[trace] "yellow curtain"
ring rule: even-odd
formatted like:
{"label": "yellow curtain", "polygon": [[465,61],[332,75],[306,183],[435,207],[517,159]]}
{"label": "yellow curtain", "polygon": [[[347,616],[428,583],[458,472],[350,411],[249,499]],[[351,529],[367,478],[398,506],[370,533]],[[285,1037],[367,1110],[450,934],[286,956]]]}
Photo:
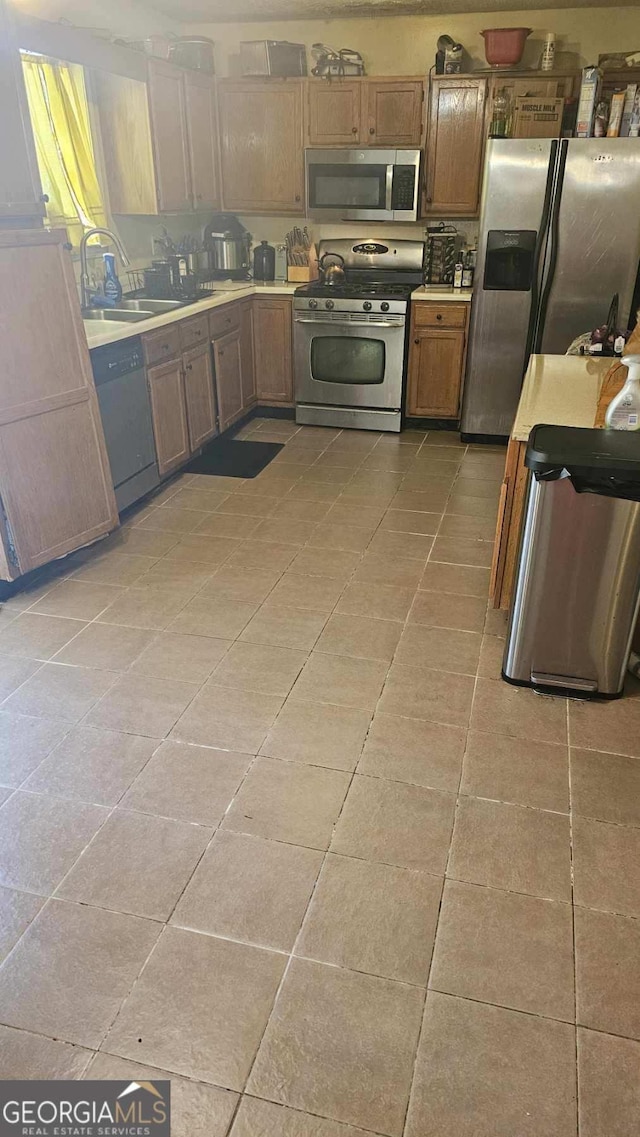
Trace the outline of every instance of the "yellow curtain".
{"label": "yellow curtain", "polygon": [[52,227],[66,227],[70,241],[77,248],[84,230],[106,223],[105,209],[96,171],[83,69],[79,66],[32,56],[23,55],[23,67],[30,113],[35,139],[38,164],[44,192],[48,195],[47,216]]}

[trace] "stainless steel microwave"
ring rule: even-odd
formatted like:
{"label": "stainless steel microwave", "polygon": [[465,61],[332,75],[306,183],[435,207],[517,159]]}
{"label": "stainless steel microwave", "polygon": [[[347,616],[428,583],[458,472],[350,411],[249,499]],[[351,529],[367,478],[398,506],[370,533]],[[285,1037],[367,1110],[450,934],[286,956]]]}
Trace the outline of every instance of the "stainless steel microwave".
{"label": "stainless steel microwave", "polygon": [[420,150],[407,150],[355,149],[306,149],[305,156],[307,213],[309,217],[321,221],[340,220],[385,221],[417,221],[419,213],[420,169]]}

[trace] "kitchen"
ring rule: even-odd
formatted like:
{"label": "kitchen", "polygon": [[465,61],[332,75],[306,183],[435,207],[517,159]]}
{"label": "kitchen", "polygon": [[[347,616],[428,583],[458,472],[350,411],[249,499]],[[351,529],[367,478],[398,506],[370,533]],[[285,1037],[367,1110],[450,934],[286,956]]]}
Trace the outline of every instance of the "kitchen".
{"label": "kitchen", "polygon": [[[638,243],[634,138],[565,139],[557,116],[550,138],[496,138],[532,98],[576,112],[584,68],[610,52],[598,105],[640,77],[620,61],[640,44],[637,9],[622,6],[515,12],[356,14],[337,0],[307,21],[281,0],[262,24],[243,0],[230,24],[213,2],[102,7],[30,0],[13,8],[0,36],[4,115],[0,137],[0,249],[4,371],[0,456],[2,607],[0,614],[0,903],[5,931],[0,978],[0,1068],[5,1079],[171,1080],[175,1133],[238,1137],[529,1133],[594,1137],[632,1131],[639,1101],[640,1031],[637,1016],[640,686],[629,673],[618,701],[543,696],[501,679],[524,513],[527,437],[540,418],[563,427],[600,425],[625,372],[613,358],[565,357],[571,341],[604,324],[616,290],[622,331],[633,314]],[[618,172],[582,212],[608,217],[611,258],[599,247],[589,286],[565,256],[563,225],[582,224],[573,189],[582,155],[595,145]],[[72,183],[79,212],[43,189],[41,137],[59,111],[52,92],[64,89],[93,160]],[[560,232],[556,278],[582,311],[561,314],[566,338],[549,345],[529,285],[554,259],[553,232]],[[167,42],[214,40],[215,75],[141,49]],[[522,62],[490,64],[482,30],[525,24]],[[329,80],[309,74],[324,41],[354,45]],[[277,52],[264,41],[305,45],[306,74],[277,75]],[[446,32],[467,51],[463,71],[436,72],[437,38]],[[521,146],[537,159],[517,169],[505,195],[481,190]],[[243,75],[240,43],[254,44],[263,72]],[[272,460],[238,477],[250,450]],[[475,265],[472,288],[452,277]],[[553,69],[540,68],[554,32]],[[523,362],[536,343],[522,394]],[[538,226],[548,197],[550,226]]]}

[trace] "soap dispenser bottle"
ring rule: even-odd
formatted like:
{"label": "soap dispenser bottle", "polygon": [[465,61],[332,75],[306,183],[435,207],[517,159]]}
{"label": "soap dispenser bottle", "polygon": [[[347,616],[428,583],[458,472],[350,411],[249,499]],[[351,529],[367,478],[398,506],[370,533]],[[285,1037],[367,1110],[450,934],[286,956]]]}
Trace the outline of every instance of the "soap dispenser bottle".
{"label": "soap dispenser bottle", "polygon": [[605,426],[613,430],[635,431],[640,430],[640,355],[628,355],[623,357],[621,361],[628,369],[627,379],[622,389],[612,400],[605,414]]}
{"label": "soap dispenser bottle", "polygon": [[104,265],[104,295],[116,305],[122,298],[122,287],[117,274],[114,254],[110,253],[103,253]]}

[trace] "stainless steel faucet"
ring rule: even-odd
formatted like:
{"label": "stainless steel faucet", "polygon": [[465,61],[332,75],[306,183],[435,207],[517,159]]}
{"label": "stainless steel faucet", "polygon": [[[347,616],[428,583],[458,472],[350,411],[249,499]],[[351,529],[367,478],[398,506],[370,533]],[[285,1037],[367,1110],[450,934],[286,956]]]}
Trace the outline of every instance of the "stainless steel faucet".
{"label": "stainless steel faucet", "polygon": [[81,306],[83,310],[91,305],[91,291],[89,279],[87,260],[87,242],[93,235],[105,235],[116,248],[123,266],[127,267],[131,262],[119,238],[106,228],[97,227],[84,231],[80,244],[80,263],[81,271],[80,280]]}

